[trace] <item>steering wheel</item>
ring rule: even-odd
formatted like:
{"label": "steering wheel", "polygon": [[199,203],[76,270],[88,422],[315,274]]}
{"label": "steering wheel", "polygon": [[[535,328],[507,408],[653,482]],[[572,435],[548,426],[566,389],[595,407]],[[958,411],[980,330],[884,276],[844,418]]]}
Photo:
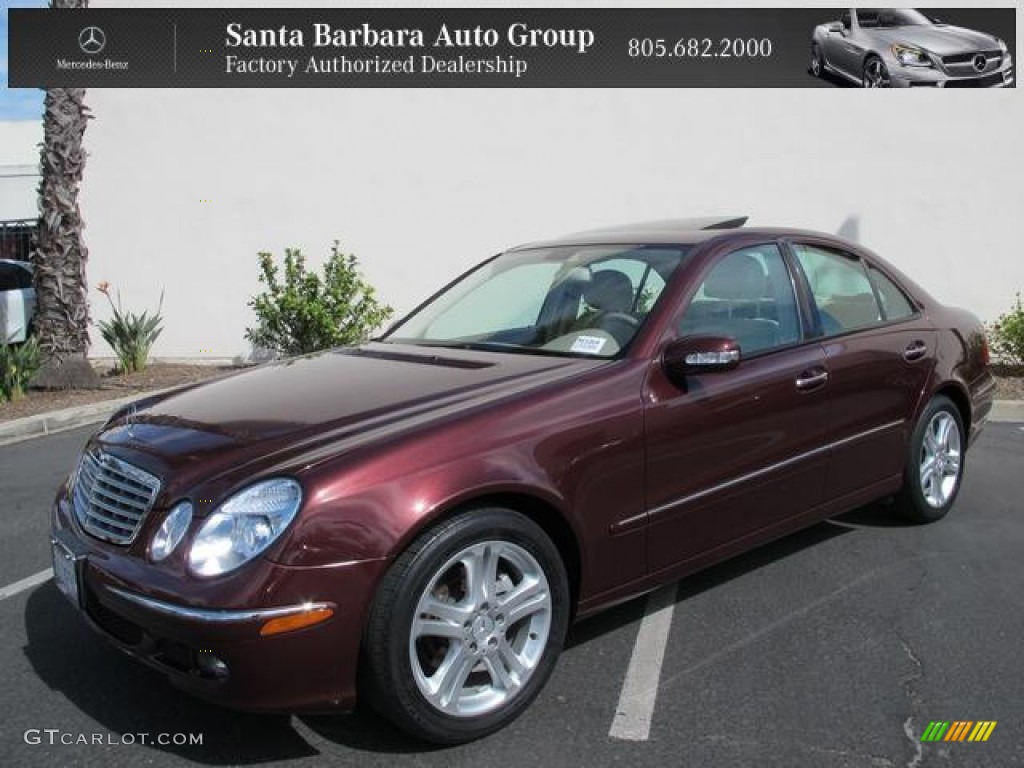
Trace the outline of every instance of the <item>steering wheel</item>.
{"label": "steering wheel", "polygon": [[631,339],[639,325],[638,319],[628,313],[609,311],[601,314],[591,323],[592,327],[603,329],[614,337],[620,347],[624,347]]}

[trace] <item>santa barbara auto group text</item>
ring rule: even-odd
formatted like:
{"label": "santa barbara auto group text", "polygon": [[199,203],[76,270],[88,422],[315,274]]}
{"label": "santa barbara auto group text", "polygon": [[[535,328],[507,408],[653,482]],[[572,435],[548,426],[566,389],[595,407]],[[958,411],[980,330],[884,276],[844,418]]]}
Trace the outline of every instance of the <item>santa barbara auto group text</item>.
{"label": "santa barbara auto group text", "polygon": [[[421,28],[378,29],[366,23],[352,29],[334,28],[324,23],[313,24],[310,35],[300,28],[279,27],[262,29],[248,28],[235,21],[226,27],[225,45],[230,49],[305,48],[308,41],[314,49],[327,47],[365,50],[384,49],[396,53],[402,49],[431,47],[444,50],[456,48],[474,49],[476,53],[506,45],[513,49],[538,48],[557,48],[585,55],[595,42],[594,32],[589,29],[534,28],[524,23],[513,23],[502,33],[496,29],[479,27],[451,29],[445,23],[429,38]],[[436,74],[512,75],[518,79],[528,70],[528,61],[513,55],[496,53],[490,56],[459,55],[450,57],[428,54],[397,56],[310,56],[306,59],[283,57],[247,57],[231,53],[225,59],[226,72],[242,74],[280,74],[290,78],[299,73],[306,75],[329,74],[379,75]]]}

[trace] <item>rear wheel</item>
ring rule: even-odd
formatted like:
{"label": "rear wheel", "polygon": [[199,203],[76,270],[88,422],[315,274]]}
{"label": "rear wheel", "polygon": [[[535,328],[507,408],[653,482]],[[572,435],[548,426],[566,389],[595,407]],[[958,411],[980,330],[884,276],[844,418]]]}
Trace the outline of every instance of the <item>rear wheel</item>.
{"label": "rear wheel", "polygon": [[962,418],[956,405],[947,397],[940,395],[932,399],[922,414],[911,436],[903,489],[897,497],[897,508],[903,516],[914,522],[925,523],[939,520],[948,513],[958,494],[964,470],[964,452],[966,445]]}
{"label": "rear wheel", "polygon": [[564,640],[569,617],[569,593],[566,572],[556,548],[538,526],[518,513],[502,509],[481,509],[463,513],[426,532],[397,559],[383,581],[371,613],[366,635],[367,693],[375,709],[411,735],[438,743],[452,744],[473,740],[506,726],[526,708],[550,676]]}

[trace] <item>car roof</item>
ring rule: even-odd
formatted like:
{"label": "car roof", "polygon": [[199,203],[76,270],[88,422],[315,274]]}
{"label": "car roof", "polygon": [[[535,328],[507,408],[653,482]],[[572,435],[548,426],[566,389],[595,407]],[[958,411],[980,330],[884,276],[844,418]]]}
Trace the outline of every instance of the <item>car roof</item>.
{"label": "car roof", "polygon": [[581,245],[630,245],[669,244],[692,245],[716,238],[741,237],[745,239],[761,236],[772,239],[784,237],[808,237],[828,240],[849,248],[854,246],[833,235],[804,229],[773,227],[743,227],[748,218],[744,216],[721,216],[717,217],[685,218],[624,224],[563,235],[551,239],[523,244],[507,250],[516,251],[536,248]]}

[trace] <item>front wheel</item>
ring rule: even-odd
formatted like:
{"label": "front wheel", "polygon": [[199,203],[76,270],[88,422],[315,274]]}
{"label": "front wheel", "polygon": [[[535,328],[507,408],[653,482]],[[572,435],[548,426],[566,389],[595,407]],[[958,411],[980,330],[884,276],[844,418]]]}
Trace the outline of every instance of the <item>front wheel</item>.
{"label": "front wheel", "polygon": [[862,86],[866,88],[886,88],[891,87],[891,82],[889,74],[885,65],[881,58],[877,56],[869,56],[864,63],[863,69]]}
{"label": "front wheel", "polygon": [[816,43],[812,43],[812,48],[810,70],[812,75],[819,78],[823,76],[825,68],[824,61],[820,46]]}
{"label": "front wheel", "polygon": [[897,508],[903,516],[913,522],[924,523],[937,521],[946,515],[952,506],[959,491],[964,469],[964,452],[966,445],[962,418],[956,405],[947,397],[940,395],[932,399],[922,414],[911,436],[903,489],[896,498]]}
{"label": "front wheel", "polygon": [[395,562],[381,584],[366,631],[367,694],[375,709],[411,735],[437,743],[456,744],[481,737],[507,725],[527,707],[549,678],[564,640],[569,618],[569,592],[566,572],[556,547],[536,524],[519,514],[505,509],[476,509],[461,514],[422,534]]}

